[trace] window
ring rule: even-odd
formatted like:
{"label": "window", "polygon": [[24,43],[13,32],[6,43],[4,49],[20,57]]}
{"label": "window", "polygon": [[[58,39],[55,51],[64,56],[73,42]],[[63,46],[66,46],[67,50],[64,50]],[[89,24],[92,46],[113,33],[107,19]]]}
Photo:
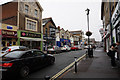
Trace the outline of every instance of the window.
{"label": "window", "polygon": [[35,9],[35,15],[37,18],[38,12],[38,10]]}
{"label": "window", "polygon": [[2,46],[5,47],[6,42],[4,41],[2,41]]}
{"label": "window", "polygon": [[47,27],[45,30],[45,35],[47,35]]}
{"label": "window", "polygon": [[13,45],[16,45],[16,42],[13,42]]}
{"label": "window", "polygon": [[26,29],[28,30],[37,31],[37,21],[33,20],[27,18],[26,21]]}
{"label": "window", "polygon": [[39,56],[44,55],[41,51],[35,51],[33,52],[35,56]]}
{"label": "window", "polygon": [[10,54],[5,55],[5,57],[10,58],[19,58],[26,52],[24,51],[14,51],[12,52],[8,53]]}
{"label": "window", "polygon": [[34,57],[34,54],[30,51],[28,52],[27,52],[21,56],[23,57],[21,58],[33,57]]}
{"label": "window", "polygon": [[64,38],[64,34],[62,34],[62,38]]}
{"label": "window", "polygon": [[28,13],[29,9],[29,6],[27,5],[25,5],[25,13]]}

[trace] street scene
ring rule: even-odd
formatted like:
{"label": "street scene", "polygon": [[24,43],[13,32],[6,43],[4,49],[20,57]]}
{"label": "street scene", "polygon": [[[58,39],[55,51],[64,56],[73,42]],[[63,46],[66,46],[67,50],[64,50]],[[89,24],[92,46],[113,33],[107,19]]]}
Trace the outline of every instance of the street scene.
{"label": "street scene", "polygon": [[120,0],[83,0],[85,1],[79,0],[22,0],[1,0],[0,3],[0,76],[1,80],[7,80],[11,79],[20,80],[63,80],[72,80],[87,79],[91,78],[93,79],[97,78],[109,79],[111,78],[116,79],[120,78]]}

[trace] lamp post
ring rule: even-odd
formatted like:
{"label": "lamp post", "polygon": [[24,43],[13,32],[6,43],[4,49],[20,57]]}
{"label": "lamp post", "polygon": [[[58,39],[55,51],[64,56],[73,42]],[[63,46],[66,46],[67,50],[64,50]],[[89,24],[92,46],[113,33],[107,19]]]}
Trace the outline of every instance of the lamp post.
{"label": "lamp post", "polygon": [[[87,20],[88,28],[88,32],[90,32],[89,29],[89,13],[90,9],[87,8],[85,11],[87,11]],[[90,36],[92,35],[88,35],[86,32],[86,34],[88,37],[88,54],[90,57],[90,51],[89,40],[89,36]]]}

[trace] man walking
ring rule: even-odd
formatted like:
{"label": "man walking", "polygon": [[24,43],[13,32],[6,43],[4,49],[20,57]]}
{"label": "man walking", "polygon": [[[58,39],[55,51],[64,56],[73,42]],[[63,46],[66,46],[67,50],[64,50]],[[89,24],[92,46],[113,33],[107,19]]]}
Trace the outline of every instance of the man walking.
{"label": "man walking", "polygon": [[112,68],[116,67],[115,57],[116,49],[116,44],[115,43],[111,45],[110,48],[109,52],[110,54],[111,62]]}
{"label": "man walking", "polygon": [[120,56],[120,42],[116,42],[117,47],[116,45],[117,56],[117,60],[119,60]]}
{"label": "man walking", "polygon": [[119,68],[120,66],[120,42],[116,42],[116,46],[117,56],[117,64]]}

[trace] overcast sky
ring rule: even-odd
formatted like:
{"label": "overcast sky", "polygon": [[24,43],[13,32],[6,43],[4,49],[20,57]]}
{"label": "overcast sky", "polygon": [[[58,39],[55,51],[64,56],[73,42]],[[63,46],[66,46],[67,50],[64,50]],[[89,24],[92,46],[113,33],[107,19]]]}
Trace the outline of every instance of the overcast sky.
{"label": "overcast sky", "polygon": [[[90,27],[90,31],[94,34],[92,34],[91,38],[95,38],[97,41],[101,41],[101,36],[99,32],[99,30],[102,26],[101,15],[101,0],[38,0],[44,11],[43,12],[43,16],[41,17],[45,18],[52,17],[53,20],[56,25],[56,26],[60,26],[60,27],[65,29],[66,30],[72,31],[76,30],[80,30],[84,31],[84,34],[87,30],[88,31],[87,21],[87,17],[85,9],[86,10],[88,7],[90,10],[89,19],[90,23],[89,21]],[[0,3],[3,3],[7,1],[12,1],[10,0],[0,0],[1,1]]]}

